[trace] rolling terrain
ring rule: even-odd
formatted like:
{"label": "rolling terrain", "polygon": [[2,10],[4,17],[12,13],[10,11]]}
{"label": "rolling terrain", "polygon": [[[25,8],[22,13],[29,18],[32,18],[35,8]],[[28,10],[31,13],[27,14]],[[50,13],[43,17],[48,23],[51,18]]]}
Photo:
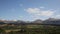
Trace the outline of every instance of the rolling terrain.
{"label": "rolling terrain", "polygon": [[0,34],[60,34],[60,19],[48,18],[50,19],[44,20],[44,21],[39,19],[31,22],[29,21],[24,21],[20,20],[16,21],[9,21],[5,20],[5,21],[0,20]]}

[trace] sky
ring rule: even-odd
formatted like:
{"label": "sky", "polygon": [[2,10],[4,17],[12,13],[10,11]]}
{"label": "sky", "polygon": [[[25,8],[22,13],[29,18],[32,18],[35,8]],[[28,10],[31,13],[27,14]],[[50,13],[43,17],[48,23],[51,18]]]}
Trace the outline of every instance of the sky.
{"label": "sky", "polygon": [[60,19],[60,0],[0,0],[0,19],[5,20],[21,20],[32,21],[38,19],[44,20],[50,18],[56,18]]}

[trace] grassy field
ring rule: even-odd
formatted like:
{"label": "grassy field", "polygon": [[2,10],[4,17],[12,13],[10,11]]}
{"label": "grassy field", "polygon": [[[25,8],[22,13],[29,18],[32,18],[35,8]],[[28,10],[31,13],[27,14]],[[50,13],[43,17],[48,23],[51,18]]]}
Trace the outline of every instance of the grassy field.
{"label": "grassy field", "polygon": [[15,26],[5,25],[7,26],[2,26],[0,29],[0,34],[60,34],[60,26],[56,26],[46,25],[26,25],[20,26],[22,25],[17,26],[19,25]]}

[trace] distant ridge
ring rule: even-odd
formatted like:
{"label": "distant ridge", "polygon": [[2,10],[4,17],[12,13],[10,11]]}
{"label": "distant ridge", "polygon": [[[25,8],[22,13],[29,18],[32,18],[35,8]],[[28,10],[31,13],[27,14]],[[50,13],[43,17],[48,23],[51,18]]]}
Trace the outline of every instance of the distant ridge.
{"label": "distant ridge", "polygon": [[60,19],[52,18],[51,18],[44,20],[44,21],[40,19],[38,19],[34,21],[32,21],[32,22],[19,20],[15,21],[10,21],[4,20],[6,21],[0,20],[0,24],[6,24],[4,23],[9,24],[18,24],[16,25],[21,24],[47,24],[52,25],[50,24],[55,25],[60,25]]}

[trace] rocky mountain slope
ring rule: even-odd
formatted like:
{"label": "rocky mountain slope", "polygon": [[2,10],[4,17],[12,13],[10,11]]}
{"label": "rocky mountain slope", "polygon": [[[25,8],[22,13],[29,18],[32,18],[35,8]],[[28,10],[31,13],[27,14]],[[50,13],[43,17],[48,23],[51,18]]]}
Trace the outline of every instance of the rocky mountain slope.
{"label": "rocky mountain slope", "polygon": [[0,24],[6,24],[4,23],[11,24],[45,24],[52,25],[50,24],[56,25],[60,25],[60,19],[51,18],[44,20],[45,21],[38,19],[36,20],[31,22],[27,21],[18,20],[16,21],[5,21],[7,20],[4,21],[0,20]]}

